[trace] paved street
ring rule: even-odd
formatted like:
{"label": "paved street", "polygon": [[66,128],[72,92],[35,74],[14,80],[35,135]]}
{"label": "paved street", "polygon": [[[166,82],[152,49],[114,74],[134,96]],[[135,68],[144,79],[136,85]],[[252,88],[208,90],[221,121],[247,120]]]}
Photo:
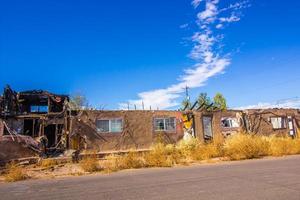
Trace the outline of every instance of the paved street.
{"label": "paved street", "polygon": [[41,200],[46,199],[52,200],[57,199],[84,199],[88,200],[95,199],[175,199],[201,199],[212,200],[216,199],[229,200],[255,199],[286,200],[300,200],[300,156],[292,156],[278,159],[253,160],[234,162],[228,162],[220,164],[213,164],[187,167],[133,170],[128,170],[108,175],[97,175],[48,180],[32,180],[14,183],[4,184],[0,184],[0,199],[6,200],[15,199],[37,199]]}

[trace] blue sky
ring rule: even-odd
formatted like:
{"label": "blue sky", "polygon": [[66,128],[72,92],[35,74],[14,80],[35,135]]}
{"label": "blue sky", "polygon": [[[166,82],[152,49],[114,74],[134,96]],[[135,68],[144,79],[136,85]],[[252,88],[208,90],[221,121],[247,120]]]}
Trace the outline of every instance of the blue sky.
{"label": "blue sky", "polygon": [[[59,93],[79,93],[85,94],[93,106],[103,106],[107,109],[116,109],[128,102],[132,104],[145,101],[147,105],[168,109],[174,109],[184,96],[179,87],[185,83],[179,78],[186,77],[185,69],[203,69],[203,52],[195,51],[200,58],[191,57],[191,53],[197,45],[203,45],[199,40],[190,39],[197,34],[208,33],[207,30],[214,30],[208,35],[213,37],[222,36],[222,41],[215,42],[204,50],[214,54],[207,64],[208,70],[193,75],[197,80],[187,80],[191,86],[191,99],[195,99],[200,92],[206,92],[212,96],[217,92],[224,93],[230,107],[239,107],[263,103],[268,105],[283,99],[298,101],[300,80],[300,2],[292,0],[281,1],[253,0],[246,2],[244,7],[239,10],[228,10],[220,15],[199,17],[199,13],[207,11],[207,3],[212,2],[219,11],[245,1],[204,0],[196,7],[191,4],[191,0],[178,0],[168,1],[156,0],[148,1],[144,0],[88,1],[65,0],[45,1],[12,1],[1,1],[0,16],[0,88],[9,83],[15,90],[44,89]],[[219,60],[223,65],[217,72],[213,65]],[[215,29],[223,16],[224,28]],[[201,29],[197,23],[207,24],[208,28]],[[233,12],[239,20],[229,20]],[[170,92],[170,86],[178,86]],[[214,22],[206,21],[214,17]],[[147,95],[140,94],[147,91]]]}

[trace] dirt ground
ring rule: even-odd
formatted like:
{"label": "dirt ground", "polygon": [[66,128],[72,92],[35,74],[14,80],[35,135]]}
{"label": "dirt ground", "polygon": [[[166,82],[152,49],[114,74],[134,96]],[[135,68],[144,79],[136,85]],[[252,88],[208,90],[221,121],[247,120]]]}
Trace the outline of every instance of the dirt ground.
{"label": "dirt ground", "polygon": [[[64,164],[59,164],[54,166],[48,167],[41,167],[36,165],[32,165],[24,166],[22,167],[26,173],[30,178],[31,179],[46,179],[59,177],[72,176],[77,176],[87,174],[89,173],[84,172],[79,165],[79,164],[70,163],[66,163]],[[6,170],[2,168],[0,178],[0,182],[5,182],[4,171]]]}
{"label": "dirt ground", "polygon": [[[105,174],[109,173],[105,171],[91,172],[85,172],[78,163],[73,163],[69,163],[57,164],[57,165],[49,167],[42,167],[35,164],[27,165],[22,167],[30,179],[51,179],[63,177],[77,176],[81,176],[93,174]],[[207,160],[186,164],[190,166],[192,165],[207,164],[211,164],[223,162],[224,161],[219,158],[215,158],[213,159]],[[4,168],[0,170],[0,183],[5,183],[5,168]],[[175,167],[180,167],[185,166],[187,165],[182,164],[174,166]],[[116,173],[114,172],[108,172],[111,173]]]}

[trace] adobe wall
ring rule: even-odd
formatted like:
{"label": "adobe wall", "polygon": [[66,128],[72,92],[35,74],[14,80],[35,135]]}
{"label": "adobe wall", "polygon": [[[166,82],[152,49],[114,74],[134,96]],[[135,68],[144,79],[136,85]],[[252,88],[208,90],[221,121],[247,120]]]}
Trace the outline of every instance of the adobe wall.
{"label": "adobe wall", "polygon": [[[212,111],[214,112],[196,111],[194,113],[194,120],[196,137],[202,141],[204,140],[204,132],[203,121],[202,123],[203,116],[208,116],[212,117],[212,127],[213,137],[217,136],[221,136],[223,137],[237,133],[245,130],[244,124],[243,115],[242,111],[236,110],[229,110],[225,111]],[[221,121],[223,117],[229,117],[236,118],[240,121],[240,126],[236,128],[232,128],[224,127],[221,125]]]}
{"label": "adobe wall", "polygon": [[12,141],[2,140],[1,136],[0,139],[0,150],[1,148],[0,155],[0,163],[8,161],[14,159],[29,157],[37,156],[36,152],[35,152],[19,143]]}
{"label": "adobe wall", "polygon": [[270,117],[284,117],[286,120],[288,116],[292,116],[294,126],[296,133],[299,128],[300,128],[299,123],[300,125],[300,110],[294,109],[253,109],[251,110],[246,110],[244,111],[247,117],[249,124],[249,131],[257,134],[264,135],[271,135],[273,134],[281,136],[285,136],[289,135],[289,128],[287,122],[286,124],[286,128],[278,129],[274,129],[270,121]]}
{"label": "adobe wall", "polygon": [[[131,111],[85,111],[80,114],[80,116],[74,118],[72,121],[71,137],[76,137],[76,134],[85,135],[88,149],[96,149],[102,151],[137,149],[142,149],[149,148],[155,141],[160,140],[166,143],[175,143],[183,137],[182,118],[181,112],[175,111]],[[123,118],[123,131],[120,133],[99,133],[96,129],[96,119],[112,119],[114,118]],[[176,130],[171,132],[158,132],[154,130],[154,117],[176,117]]]}

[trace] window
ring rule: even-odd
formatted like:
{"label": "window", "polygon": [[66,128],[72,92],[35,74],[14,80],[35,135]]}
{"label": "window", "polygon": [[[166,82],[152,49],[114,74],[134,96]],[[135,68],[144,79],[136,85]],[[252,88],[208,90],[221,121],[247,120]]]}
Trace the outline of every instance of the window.
{"label": "window", "polygon": [[31,105],[30,108],[30,112],[35,113],[47,113],[48,111],[48,106],[44,105]]}
{"label": "window", "polygon": [[175,131],[176,129],[176,118],[174,117],[170,117],[172,118],[156,118],[154,119],[154,123],[155,131]]}
{"label": "window", "polygon": [[97,130],[102,133],[112,132],[113,133],[117,133],[122,132],[123,128],[123,120],[121,119],[105,119],[101,120],[96,120],[96,122]]}
{"label": "window", "polygon": [[237,118],[225,117],[221,119],[221,123],[222,127],[227,128],[237,128],[239,127],[239,123]]}
{"label": "window", "polygon": [[270,120],[272,125],[274,129],[281,129],[286,128],[286,121],[284,117],[271,117]]}

